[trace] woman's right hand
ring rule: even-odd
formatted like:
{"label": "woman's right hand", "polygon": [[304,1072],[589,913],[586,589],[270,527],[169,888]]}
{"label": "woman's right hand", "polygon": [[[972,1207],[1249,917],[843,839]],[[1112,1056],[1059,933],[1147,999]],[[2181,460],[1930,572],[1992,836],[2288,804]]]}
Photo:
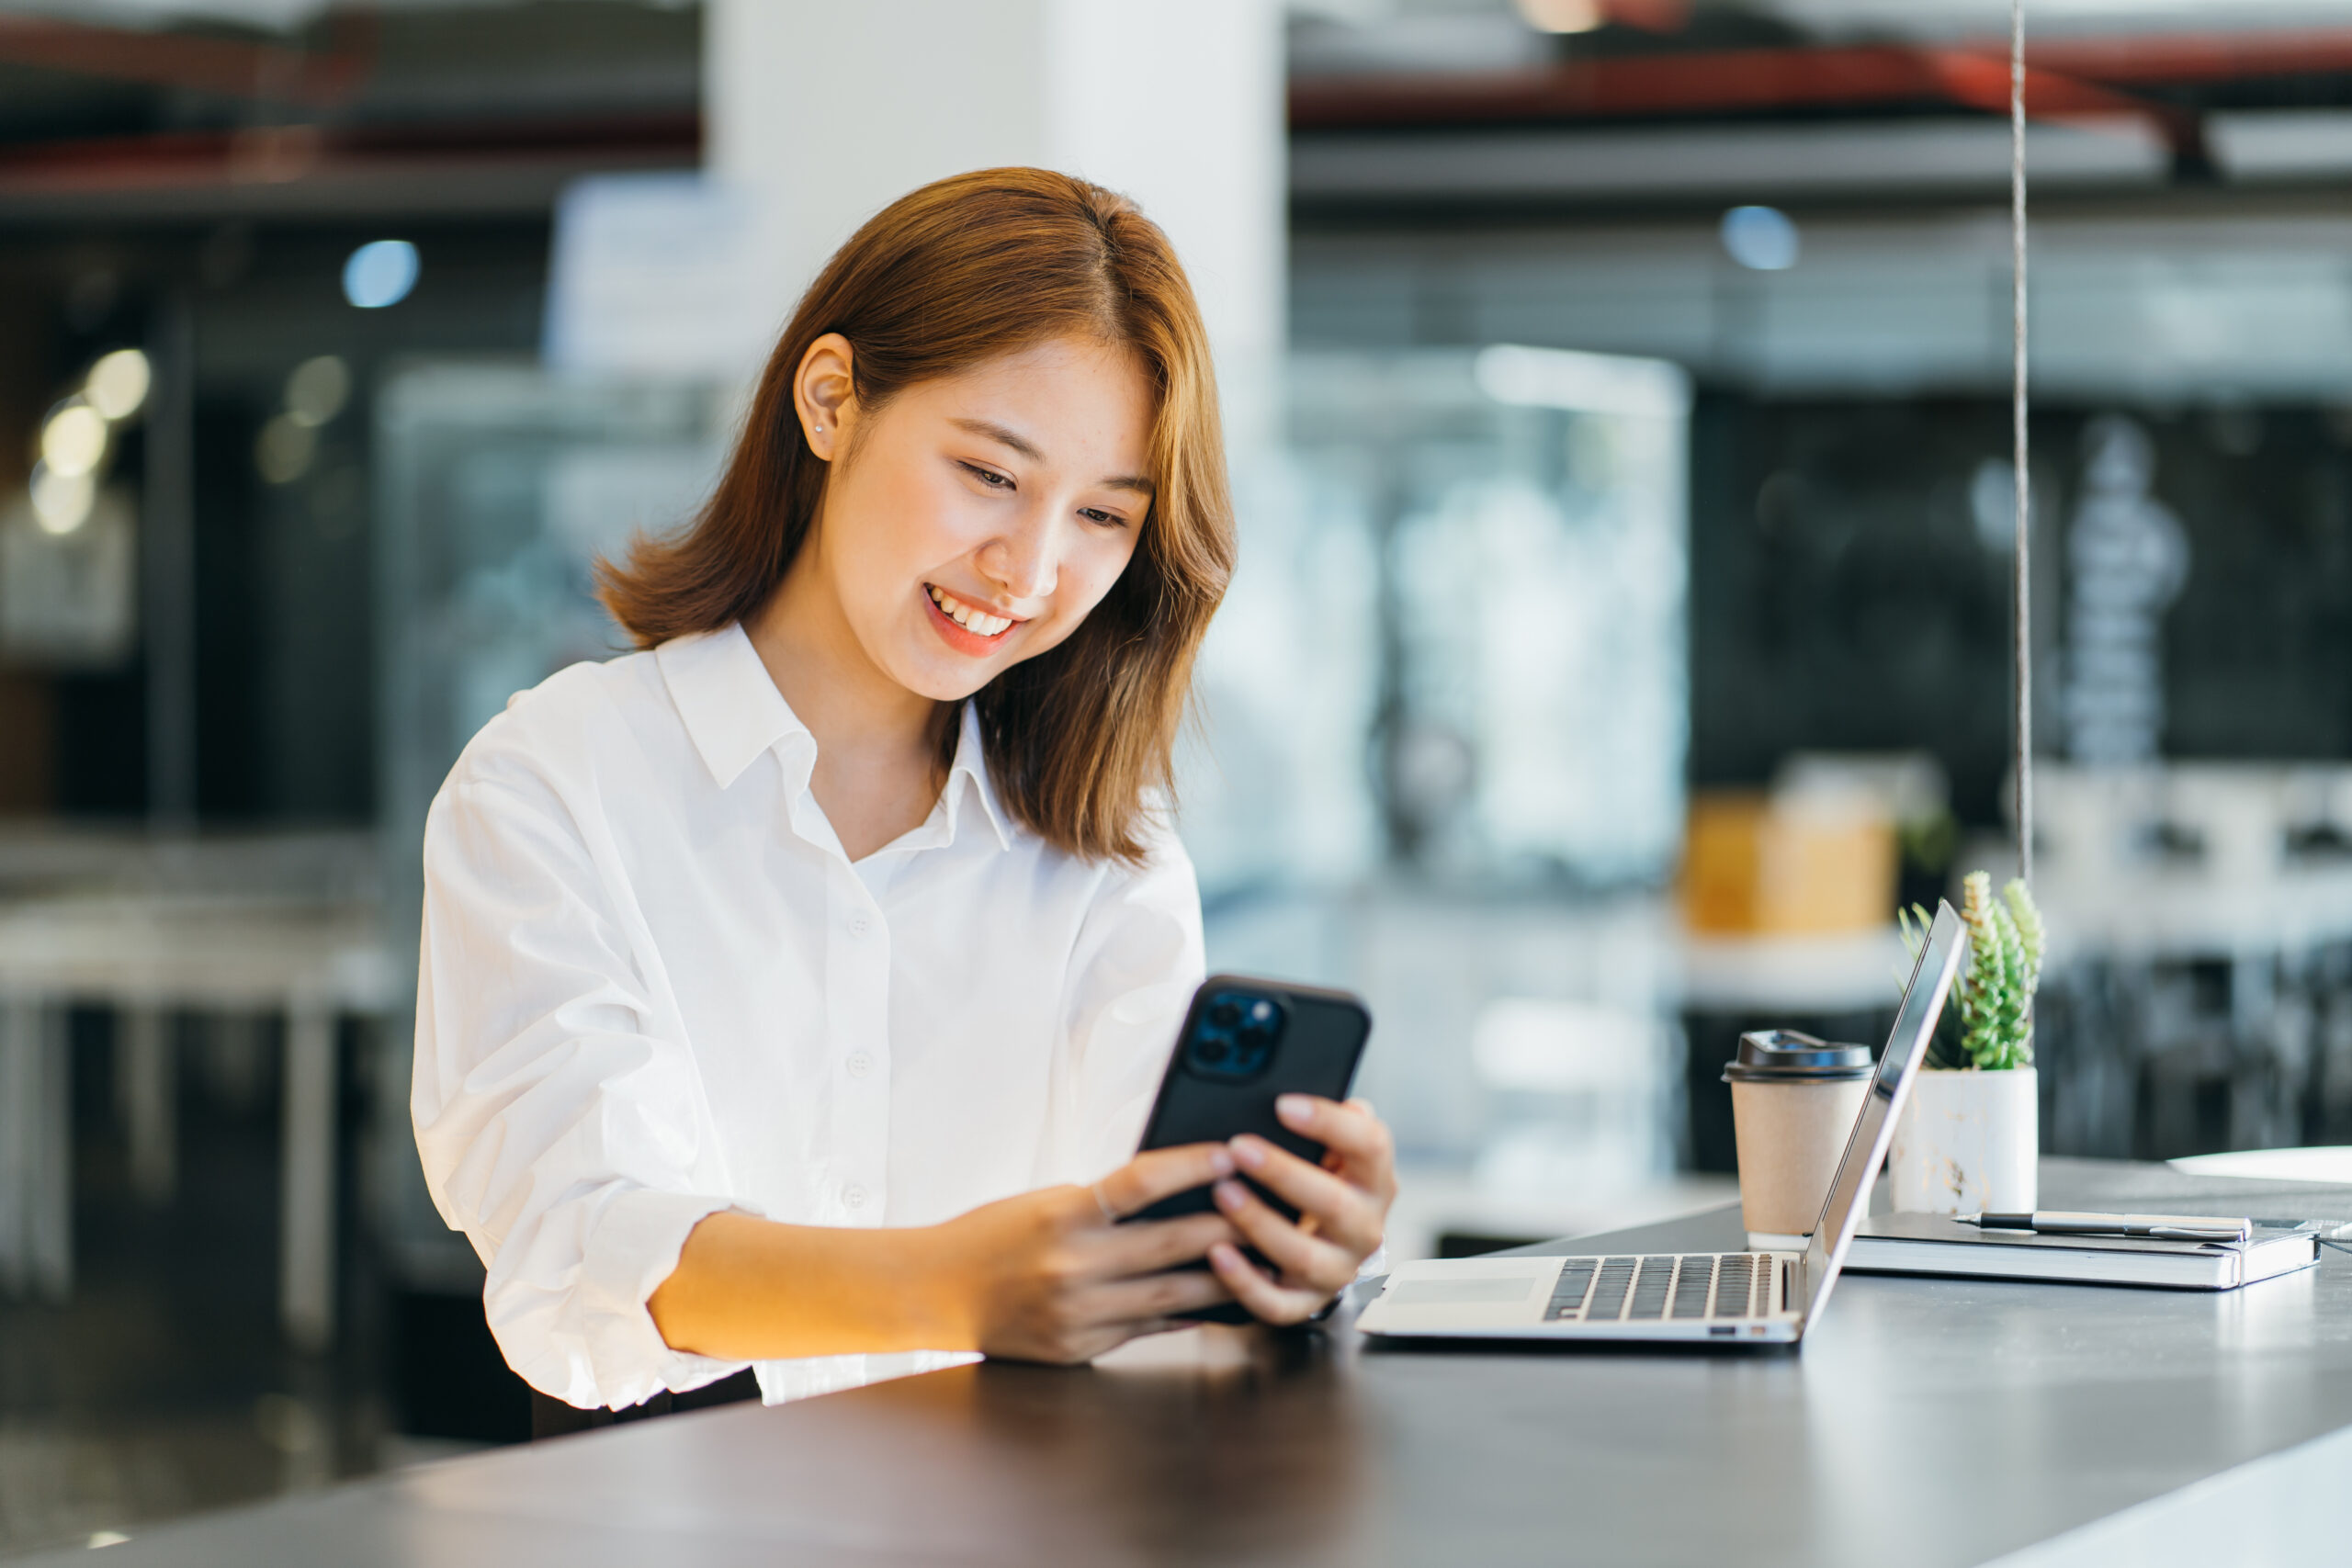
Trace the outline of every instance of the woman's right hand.
{"label": "woman's right hand", "polygon": [[1172,1315],[1227,1302],[1231,1294],[1211,1271],[1170,1269],[1202,1259],[1218,1243],[1239,1245],[1238,1233],[1216,1212],[1122,1225],[1114,1221],[1175,1194],[1209,1184],[1233,1172],[1232,1156],[1223,1145],[1204,1144],[1145,1152],[1091,1187],[1070,1185],[1041,1190],[983,1206],[937,1227],[950,1286],[966,1306],[976,1348],[991,1356],[1057,1363],[1084,1362],[1135,1337],[1183,1326]]}

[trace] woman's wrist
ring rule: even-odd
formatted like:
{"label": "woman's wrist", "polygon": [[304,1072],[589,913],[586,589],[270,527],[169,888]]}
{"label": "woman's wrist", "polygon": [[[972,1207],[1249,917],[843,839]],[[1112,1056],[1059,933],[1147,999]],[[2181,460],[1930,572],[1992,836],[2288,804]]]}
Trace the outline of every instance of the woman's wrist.
{"label": "woman's wrist", "polygon": [[980,1286],[957,1221],[894,1233],[907,1243],[905,1299],[910,1318],[906,1330],[922,1340],[924,1348],[946,1350],[979,1350]]}

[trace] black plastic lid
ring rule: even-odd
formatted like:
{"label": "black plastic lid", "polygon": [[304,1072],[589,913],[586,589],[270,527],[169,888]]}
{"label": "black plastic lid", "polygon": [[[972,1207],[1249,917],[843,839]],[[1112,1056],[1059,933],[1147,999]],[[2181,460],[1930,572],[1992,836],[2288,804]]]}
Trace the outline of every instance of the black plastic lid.
{"label": "black plastic lid", "polygon": [[1800,1032],[1776,1029],[1751,1032],[1741,1035],[1736,1057],[1724,1068],[1723,1081],[1840,1080],[1868,1077],[1873,1063],[1867,1046],[1829,1043]]}

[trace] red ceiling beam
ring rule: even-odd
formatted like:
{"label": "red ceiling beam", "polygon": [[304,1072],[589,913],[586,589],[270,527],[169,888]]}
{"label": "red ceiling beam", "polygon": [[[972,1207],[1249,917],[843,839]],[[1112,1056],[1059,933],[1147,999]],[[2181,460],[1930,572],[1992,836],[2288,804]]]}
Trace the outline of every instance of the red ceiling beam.
{"label": "red ceiling beam", "polygon": [[[2007,54],[1989,46],[1928,48],[1891,45],[1746,50],[1568,61],[1550,67],[1496,73],[1338,76],[1296,80],[1290,86],[1290,122],[1296,129],[1334,129],[1398,124],[1679,116],[1940,102],[1991,111],[2007,109]],[[2181,115],[2111,88],[2267,74],[2352,72],[2352,28],[2290,34],[2086,40],[2032,47],[2027,85],[2028,111],[2041,118],[2126,112],[2172,121]]]}
{"label": "red ceiling beam", "polygon": [[[2194,111],[2175,105],[2116,92],[2109,87],[2030,64],[2023,84],[2024,107],[2029,117],[2043,119],[2122,115],[2145,119],[2165,139],[2175,156],[2202,163],[2210,157],[2200,118]],[[1942,96],[1957,106],[2005,116],[2009,112],[2012,84],[2008,59],[1951,51],[1926,52],[1922,62],[1942,89]]]}
{"label": "red ceiling beam", "polygon": [[[1813,50],[1760,50],[1575,62],[1539,70],[1486,73],[1317,78],[1293,83],[1290,93],[1291,124],[1302,130],[1396,123],[1715,114],[1926,101],[1952,102],[1977,108],[2006,108],[2008,90],[2007,62],[1967,52],[1887,45]],[[2144,112],[2144,101],[2037,68],[2027,74],[2028,111],[2047,116]]]}
{"label": "red ceiling beam", "polygon": [[[2352,69],[2352,28],[2058,39],[2029,44],[2029,61],[2057,72],[2094,81],[2130,85],[2192,85],[2252,77],[2338,73]],[[1970,46],[1966,51],[2006,60],[2007,42],[1990,41]]]}
{"label": "red ceiling beam", "polygon": [[354,98],[372,70],[373,23],[363,14],[345,14],[334,24],[339,45],[327,52],[183,32],[141,31],[22,16],[0,16],[0,62],[102,78],[320,108],[334,107]]}

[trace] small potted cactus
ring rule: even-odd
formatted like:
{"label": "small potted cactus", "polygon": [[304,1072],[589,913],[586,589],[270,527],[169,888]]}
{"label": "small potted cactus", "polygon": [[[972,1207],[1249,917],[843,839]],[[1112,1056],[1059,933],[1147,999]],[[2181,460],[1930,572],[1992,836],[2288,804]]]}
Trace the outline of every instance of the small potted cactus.
{"label": "small potted cactus", "polygon": [[[2033,1006],[2046,942],[2042,920],[2025,883],[2012,879],[1996,900],[1987,873],[1979,870],[1964,878],[1962,919],[1969,935],[1970,952],[1929,1057],[1897,1127],[1889,1159],[1895,1210],[1945,1213],[2032,1211],[2038,1195],[2038,1078],[2033,1064]],[[1916,952],[1924,942],[1929,917],[1917,906],[1900,918],[1906,942]]]}

